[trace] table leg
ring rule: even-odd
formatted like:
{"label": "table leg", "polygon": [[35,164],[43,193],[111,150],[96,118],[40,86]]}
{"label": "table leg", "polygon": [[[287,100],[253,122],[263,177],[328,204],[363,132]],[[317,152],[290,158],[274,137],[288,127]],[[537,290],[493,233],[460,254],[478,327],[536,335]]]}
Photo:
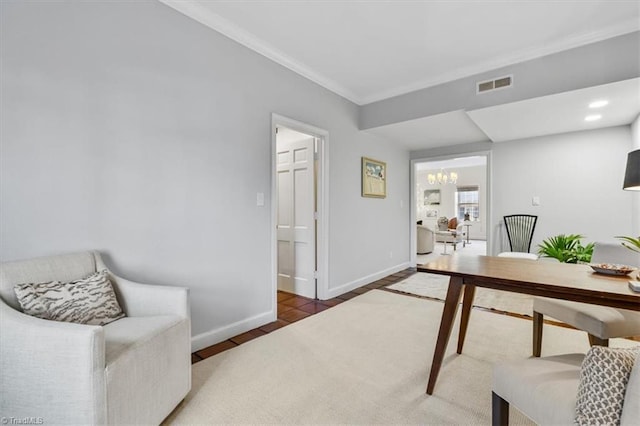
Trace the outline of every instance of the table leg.
{"label": "table leg", "polygon": [[432,395],[435,385],[442,363],[446,349],[451,333],[463,286],[463,281],[461,277],[451,277],[448,287],[447,293],[436,344],[426,393]]}
{"label": "table leg", "polygon": [[533,348],[532,353],[533,357],[541,357],[541,349],[543,329],[543,314],[533,311]]}
{"label": "table leg", "polygon": [[444,246],[444,251],[441,253],[444,255],[448,255],[447,250],[447,242],[445,241],[443,242]]}
{"label": "table leg", "polygon": [[476,287],[473,285],[465,284],[464,289],[460,328],[459,336],[458,340],[457,353],[461,355],[463,347],[466,334],[475,292]]}

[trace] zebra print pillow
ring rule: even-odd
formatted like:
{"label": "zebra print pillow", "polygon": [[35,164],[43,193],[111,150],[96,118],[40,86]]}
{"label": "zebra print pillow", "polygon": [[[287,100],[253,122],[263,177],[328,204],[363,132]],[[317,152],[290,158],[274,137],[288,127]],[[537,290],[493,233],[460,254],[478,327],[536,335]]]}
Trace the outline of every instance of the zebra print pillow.
{"label": "zebra print pillow", "polygon": [[14,290],[24,313],[43,319],[93,325],[104,325],[125,316],[117,300],[106,270],[101,270],[83,279],[70,282],[62,282],[56,281],[41,283],[28,283],[16,285]]}

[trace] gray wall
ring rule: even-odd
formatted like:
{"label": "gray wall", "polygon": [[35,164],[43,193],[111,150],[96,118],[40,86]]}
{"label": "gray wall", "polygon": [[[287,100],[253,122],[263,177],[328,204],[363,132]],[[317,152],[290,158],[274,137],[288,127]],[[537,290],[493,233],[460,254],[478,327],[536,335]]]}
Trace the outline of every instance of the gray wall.
{"label": "gray wall", "polygon": [[[573,233],[585,235],[585,241],[597,241],[614,242],[617,235],[631,235],[634,221],[640,220],[632,215],[632,192],[622,190],[626,156],[631,146],[630,126],[622,126],[611,128],[520,140],[494,144],[492,181],[493,185],[493,253],[508,250],[508,246],[500,246],[503,215],[522,213],[539,215],[531,251],[544,239],[562,233]],[[532,206],[532,196],[540,196],[540,206]]]}
{"label": "gray wall", "polygon": [[[460,145],[411,152],[411,158],[426,160],[445,156],[471,154],[490,150],[492,168],[490,182],[491,194],[491,225],[487,237],[491,240],[490,255],[510,249],[503,230],[503,216],[518,213],[539,215],[531,251],[536,252],[536,245],[546,238],[562,233],[575,233],[585,235],[585,241],[615,242],[615,235],[635,235],[640,218],[638,209],[634,205],[640,195],[631,191],[623,191],[622,187],[627,153],[633,149],[631,126],[620,126],[609,128],[503,142]],[[532,196],[540,196],[541,206],[532,206]]]}
{"label": "gray wall", "polygon": [[413,160],[419,160],[439,157],[444,156],[448,156],[463,155],[471,153],[480,153],[493,150],[494,142],[478,142],[476,143],[472,143],[447,146],[426,149],[422,150],[412,151],[410,153],[410,158]]}
{"label": "gray wall", "polygon": [[[155,1],[132,2],[57,2],[1,3],[0,37],[2,45],[0,137],[0,259],[8,260],[88,249],[103,250],[113,270],[131,279],[155,283],[189,286],[192,298],[193,334],[199,336],[196,349],[267,322],[275,314],[271,289],[271,170],[271,116],[273,112],[328,130],[330,137],[330,206],[329,287],[341,291],[403,266],[409,261],[409,153],[358,129],[357,106]],[[360,157],[364,155],[388,162],[388,198],[383,200],[360,198]],[[256,192],[266,193],[265,207],[256,207]]]}

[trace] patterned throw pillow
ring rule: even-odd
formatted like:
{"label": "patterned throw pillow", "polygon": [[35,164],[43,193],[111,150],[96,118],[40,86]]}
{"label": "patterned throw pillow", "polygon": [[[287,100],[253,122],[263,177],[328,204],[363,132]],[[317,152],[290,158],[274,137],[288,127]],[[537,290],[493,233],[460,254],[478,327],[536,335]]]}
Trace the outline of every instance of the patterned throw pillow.
{"label": "patterned throw pillow", "polygon": [[125,316],[117,300],[106,270],[101,270],[83,279],[70,282],[61,282],[57,281],[41,283],[28,283],[16,285],[14,290],[24,313],[44,319],[92,325],[104,325]]}
{"label": "patterned throw pillow", "polygon": [[581,366],[580,379],[576,403],[576,410],[575,425],[619,425],[622,411],[627,383],[636,358],[640,352],[640,347],[628,349],[611,348],[598,346],[593,346],[586,355]]}

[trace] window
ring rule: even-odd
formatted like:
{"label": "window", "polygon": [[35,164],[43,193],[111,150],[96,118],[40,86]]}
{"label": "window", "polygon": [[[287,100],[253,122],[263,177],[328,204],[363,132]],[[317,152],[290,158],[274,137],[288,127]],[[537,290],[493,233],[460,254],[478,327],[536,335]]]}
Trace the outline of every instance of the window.
{"label": "window", "polygon": [[459,221],[465,220],[465,214],[468,214],[469,220],[474,221],[479,221],[479,190],[478,186],[465,186],[463,187],[458,187],[456,194],[456,205],[457,217]]}

